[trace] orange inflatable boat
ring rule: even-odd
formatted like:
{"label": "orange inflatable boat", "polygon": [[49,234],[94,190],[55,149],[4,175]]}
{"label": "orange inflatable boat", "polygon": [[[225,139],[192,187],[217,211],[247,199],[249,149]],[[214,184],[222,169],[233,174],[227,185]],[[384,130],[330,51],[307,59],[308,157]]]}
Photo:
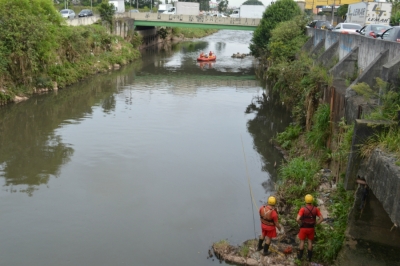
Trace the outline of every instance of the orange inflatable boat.
{"label": "orange inflatable boat", "polygon": [[216,60],[216,56],[214,55],[206,57],[202,56],[204,57],[201,57],[199,56],[197,59],[197,61],[214,61]]}

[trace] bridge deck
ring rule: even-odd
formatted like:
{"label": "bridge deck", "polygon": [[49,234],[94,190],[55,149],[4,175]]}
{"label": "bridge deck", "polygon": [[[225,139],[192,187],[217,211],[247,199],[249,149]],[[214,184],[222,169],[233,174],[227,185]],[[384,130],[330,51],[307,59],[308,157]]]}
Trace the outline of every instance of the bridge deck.
{"label": "bridge deck", "polygon": [[135,19],[135,26],[157,26],[178,27],[201,28],[205,28],[240,30],[247,30],[254,31],[259,24],[261,19],[247,18],[241,18],[219,17],[210,16],[180,15],[173,15],[153,13],[137,13],[125,12],[127,13],[116,14],[116,18],[131,18]]}

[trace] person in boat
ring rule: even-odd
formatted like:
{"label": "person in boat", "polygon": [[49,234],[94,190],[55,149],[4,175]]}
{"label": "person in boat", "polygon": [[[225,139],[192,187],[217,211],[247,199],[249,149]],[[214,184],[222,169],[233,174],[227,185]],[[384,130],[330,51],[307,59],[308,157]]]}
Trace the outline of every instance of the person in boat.
{"label": "person in boat", "polygon": [[[267,205],[263,205],[259,210],[261,225],[262,233],[259,239],[257,251],[261,251],[263,248],[263,254],[264,256],[268,255],[268,252],[271,241],[271,239],[277,237],[277,229],[279,229],[280,233],[283,233],[283,227],[279,224],[278,219],[278,214],[275,208],[276,202],[276,197],[270,196],[267,201]],[[265,239],[264,248],[263,243]]]}
{"label": "person in boat", "polygon": [[211,50],[209,53],[210,58],[212,55],[213,57],[213,54]]}
{"label": "person in boat", "polygon": [[[297,259],[301,260],[304,250],[304,244],[306,237],[308,240],[308,259],[311,263],[312,253],[313,253],[312,249],[315,232],[315,226],[319,224],[323,221],[323,217],[319,209],[313,205],[313,197],[310,193],[305,196],[305,201],[306,205],[299,210],[296,220],[300,226],[300,230],[298,234],[299,240],[300,238],[300,243],[299,248],[297,252]],[[318,216],[318,222],[316,219]]]}
{"label": "person in boat", "polygon": [[201,58],[205,57],[204,56],[203,50],[202,52],[201,50],[200,57]]}

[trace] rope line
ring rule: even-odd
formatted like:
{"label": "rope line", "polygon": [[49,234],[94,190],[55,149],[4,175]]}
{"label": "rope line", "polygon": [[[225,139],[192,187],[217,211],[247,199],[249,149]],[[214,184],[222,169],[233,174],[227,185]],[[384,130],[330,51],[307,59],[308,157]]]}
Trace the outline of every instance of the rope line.
{"label": "rope line", "polygon": [[250,182],[250,178],[248,170],[247,162],[245,153],[243,141],[242,136],[241,134],[241,140],[243,152],[245,165],[246,169],[246,172],[248,183],[250,194],[252,208],[253,218],[254,231],[255,239],[257,239],[256,232],[255,224],[254,213],[254,209],[253,205],[255,206],[258,211],[258,207],[256,203],[255,202],[251,186]]}

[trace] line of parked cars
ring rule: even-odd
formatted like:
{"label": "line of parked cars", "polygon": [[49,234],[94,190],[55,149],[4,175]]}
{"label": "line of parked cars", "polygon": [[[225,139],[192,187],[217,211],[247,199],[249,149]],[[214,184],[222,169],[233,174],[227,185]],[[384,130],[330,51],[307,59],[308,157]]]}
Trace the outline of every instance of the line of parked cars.
{"label": "line of parked cars", "polygon": [[374,38],[386,40],[400,43],[400,26],[393,26],[378,24],[373,24],[362,26],[358,24],[352,23],[338,23],[335,27],[331,25],[328,21],[318,20],[314,20],[307,25],[307,28],[323,29],[332,31],[333,32],[339,32],[345,34],[357,34],[362,35],[368,38]]}
{"label": "line of parked cars", "polygon": [[[72,19],[76,17],[76,16],[75,12],[71,9],[62,9],[60,12],[61,16],[64,18],[68,19]],[[78,15],[78,17],[86,17],[93,16],[93,11],[89,9],[82,9]]]}

